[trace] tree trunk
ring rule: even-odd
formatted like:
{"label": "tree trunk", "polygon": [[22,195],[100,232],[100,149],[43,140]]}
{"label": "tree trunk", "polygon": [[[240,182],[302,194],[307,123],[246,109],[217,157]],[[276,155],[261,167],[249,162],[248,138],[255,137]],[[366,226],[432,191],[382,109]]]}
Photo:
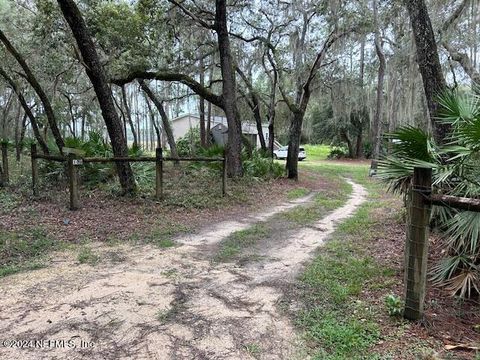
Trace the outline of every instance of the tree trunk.
{"label": "tree trunk", "polygon": [[[112,145],[114,155],[118,157],[124,157],[128,156],[128,150],[126,138],[124,136],[120,119],[117,114],[105,73],[101,64],[93,41],[89,34],[84,20],[78,8],[73,0],[57,0],[64,16],[71,29],[85,64],[85,70],[93,86],[99,102],[102,113]],[[116,162],[117,171],[122,189],[124,193],[133,193],[136,189],[136,185],[130,163],[126,162]]]}
{"label": "tree trunk", "polygon": [[227,173],[229,177],[238,177],[243,175],[243,169],[241,159],[242,136],[241,122],[239,116],[236,100],[236,84],[234,68],[230,49],[230,45],[227,21],[227,11],[226,0],[216,0],[215,26],[217,34],[223,85],[222,94],[222,102],[228,125],[227,165]]}
{"label": "tree trunk", "polygon": [[64,96],[67,100],[69,108],[69,111],[72,123],[71,132],[73,137],[75,138],[77,137],[75,116],[74,115],[72,103],[70,98],[68,94],[64,94]]}
{"label": "tree trunk", "polygon": [[354,154],[353,146],[352,142],[348,136],[348,135],[345,129],[342,129],[341,132],[341,136],[342,138],[347,144],[349,154],[349,158],[353,158]]}
{"label": "tree trunk", "polygon": [[443,143],[450,129],[449,125],[440,123],[436,118],[438,107],[438,103],[436,97],[444,92],[447,88],[439,59],[435,37],[426,5],[424,0],[405,0],[406,5],[408,10],[413,31],[416,47],[417,60],[422,77],[425,93],[427,100],[429,112],[435,138],[438,143]]}
{"label": "tree trunk", "polygon": [[250,99],[251,101],[246,100],[248,104],[252,111],[255,121],[261,149],[265,151],[267,150],[265,139],[263,132],[261,112],[260,106],[260,102],[257,94],[256,93],[251,81],[239,67],[237,67],[236,70],[243,80],[247,87],[249,91]]}
{"label": "tree trunk", "polygon": [[[129,106],[126,94],[125,87],[126,86],[121,86],[122,99],[124,108],[125,108],[125,116],[129,124],[133,137],[133,147],[138,148],[138,135],[133,122],[131,115],[131,110]],[[128,142],[128,137],[125,131],[125,137],[127,140],[127,144]]]}
{"label": "tree trunk", "polygon": [[211,133],[210,135],[211,127],[212,108],[212,104],[209,102],[208,101],[207,108],[207,116],[206,133],[207,139],[206,137],[206,141],[208,148],[211,144]]}
{"label": "tree trunk", "polygon": [[292,117],[289,130],[289,137],[287,157],[286,165],[287,173],[287,177],[290,179],[298,180],[298,157],[300,145],[301,133],[302,126],[304,114],[305,113],[297,111],[297,112],[292,113]]}
{"label": "tree trunk", "polygon": [[25,73],[26,78],[29,83],[33,88],[40,99],[44,108],[47,119],[51,130],[58,148],[61,153],[64,146],[64,142],[57,124],[56,118],[53,109],[49,100],[46,94],[29,67],[23,57],[15,48],[6,37],[4,33],[0,29],[0,41],[2,41],[8,51],[16,60],[22,68]]}
{"label": "tree trunk", "polygon": [[23,109],[30,120],[31,125],[34,136],[39,144],[44,154],[49,154],[49,149],[40,132],[36,119],[14,80],[8,76],[8,75],[0,66],[0,74],[10,86],[16,94]]}
{"label": "tree trunk", "polygon": [[461,66],[465,72],[470,78],[473,84],[473,88],[478,91],[477,87],[480,87],[480,72],[476,68],[470,59],[467,54],[458,51],[451,46],[445,42],[443,42],[443,45],[450,55],[453,60],[458,62]]}
{"label": "tree trunk", "polygon": [[161,133],[159,128],[156,122],[155,115],[152,108],[148,98],[144,91],[145,97],[145,101],[147,105],[151,120],[151,122],[154,128],[156,136],[157,142],[156,147],[162,147],[161,137]]}
{"label": "tree trunk", "polygon": [[[205,148],[207,144],[206,140],[205,115],[205,100],[204,98],[200,96],[199,106],[200,124],[200,138],[201,146]],[[202,54],[200,54],[199,70],[200,74],[200,82],[201,86],[205,86],[205,80],[204,63]]]}
{"label": "tree trunk", "polygon": [[162,103],[153,92],[150,88],[144,81],[139,79],[139,83],[142,89],[147,95],[154,104],[159,112],[162,120],[163,129],[165,134],[166,134],[172,157],[178,157],[178,153],[174,137],[173,131],[166,113]]}
{"label": "tree trunk", "polygon": [[375,50],[379,61],[379,65],[377,81],[376,102],[376,107],[373,122],[372,132],[373,138],[373,152],[372,156],[373,160],[378,160],[380,155],[380,151],[382,135],[383,115],[384,93],[383,95],[384,85],[384,81],[386,65],[386,61],[383,52],[380,35],[378,20],[377,0],[373,0],[374,11],[375,33]]}
{"label": "tree trunk", "polygon": [[[272,68],[273,73],[270,77],[271,84],[269,100],[268,107],[268,112],[267,116],[268,120],[269,142],[268,148],[271,157],[274,158],[274,146],[275,140],[274,131],[274,127],[276,112],[276,95],[278,78],[278,74],[276,70],[274,61],[272,56],[267,49],[267,57]],[[263,63],[264,69],[268,73],[265,63]]]}
{"label": "tree trunk", "polygon": [[23,147],[23,143],[25,136],[26,126],[26,122],[28,117],[26,113],[23,116],[21,124],[19,139],[16,145],[16,161],[19,162],[20,162],[21,158],[21,152]]}

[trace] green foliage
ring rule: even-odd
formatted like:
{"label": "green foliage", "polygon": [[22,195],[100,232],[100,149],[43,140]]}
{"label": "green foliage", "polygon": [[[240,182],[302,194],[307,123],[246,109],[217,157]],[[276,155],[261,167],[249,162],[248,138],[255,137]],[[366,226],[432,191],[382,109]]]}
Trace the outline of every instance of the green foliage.
{"label": "green foliage", "polygon": [[[331,101],[314,105],[307,115],[307,121],[311,122],[312,126],[312,135],[310,141],[315,144],[324,143],[344,148],[347,144],[347,137],[354,145],[360,135],[363,140],[364,134],[368,128],[369,120],[369,115],[366,107],[361,104],[354,101],[350,104],[342,106],[342,111],[336,110],[338,113],[335,112]],[[348,151],[345,156],[349,156]],[[362,150],[369,150],[368,148]],[[369,154],[362,154],[366,156]]]}
{"label": "green foliage", "polygon": [[88,264],[93,266],[99,262],[100,258],[90,247],[85,246],[80,249],[77,258],[80,264]]}
{"label": "green foliage", "polygon": [[261,353],[261,349],[262,350],[259,344],[253,343],[249,343],[251,344],[245,344],[243,347],[244,349],[248,354],[256,359],[258,359]]}
{"label": "green foliage", "polygon": [[391,140],[393,143],[391,151],[391,155],[403,158],[408,158],[428,162],[433,162],[438,160],[438,150],[431,136],[423,130],[410,126],[406,126],[398,129],[395,133],[386,135],[385,138]]}
{"label": "green foliage", "polygon": [[296,188],[288,191],[287,194],[287,198],[290,199],[295,199],[303,197],[307,195],[310,191],[308,189],[300,187],[301,188]]}
{"label": "green foliage", "polygon": [[[91,131],[88,135],[88,140],[83,141],[79,138],[68,137],[64,139],[66,147],[72,148],[84,151],[86,157],[110,157],[114,155],[110,145],[104,141],[102,134],[99,132]],[[84,163],[79,169],[79,174],[84,184],[88,186],[93,186],[99,183],[106,182],[114,177],[116,173],[114,165],[106,163]],[[56,182],[65,180],[66,172],[65,163],[41,160],[39,163],[39,169],[48,182]],[[53,148],[54,145],[49,143],[49,148]]]}
{"label": "green foliage", "polygon": [[331,149],[332,148],[328,145],[319,145],[305,144],[307,145],[303,145],[307,154],[308,160],[326,160]]}
{"label": "green foliage", "polygon": [[375,324],[350,318],[344,319],[339,319],[338,314],[332,313],[311,314],[302,321],[302,325],[309,327],[309,336],[316,341],[321,342],[323,349],[329,349],[329,351],[324,350],[319,352],[313,359],[358,359],[357,354],[366,350],[379,338],[379,329]]}
{"label": "green foliage", "polygon": [[266,224],[262,223],[258,223],[247,229],[237,231],[232,234],[221,242],[219,250],[215,257],[215,261],[224,262],[229,261],[234,258],[245,248],[253,245],[259,240],[269,235],[270,230]]}
{"label": "green foliage", "polygon": [[347,148],[343,147],[333,146],[335,147],[331,147],[330,151],[327,157],[329,159],[339,159],[343,158],[348,157],[349,153]]}
{"label": "green foliage", "polygon": [[285,170],[281,164],[275,161],[270,158],[262,156],[258,151],[253,151],[252,156],[249,158],[243,161],[245,175],[255,178],[268,179],[275,179],[283,176]]}
{"label": "green foliage", "polygon": [[401,316],[403,311],[403,302],[400,297],[397,296],[393,294],[392,294],[385,296],[385,304],[387,308],[387,310],[390,316]]}
{"label": "green foliage", "polygon": [[200,131],[199,127],[191,127],[186,134],[182,138],[178,139],[176,143],[178,155],[181,157],[185,157],[198,155],[202,148],[200,138]]}
{"label": "green foliage", "polygon": [[25,230],[21,233],[14,233],[0,230],[0,275],[4,276],[26,269],[40,268],[39,259],[48,252],[58,247],[57,244],[53,238],[49,237],[45,231],[41,228],[34,227]]}
{"label": "green foliage", "polygon": [[[478,197],[480,193],[480,184],[478,180],[480,172],[480,104],[478,96],[473,94],[459,94],[455,92],[448,92],[439,97],[439,120],[450,125],[452,129],[448,137],[449,143],[443,146],[436,145],[431,136],[422,130],[411,127],[402,128],[387,137],[392,140],[391,154],[379,162],[378,177],[389,184],[390,190],[404,194],[408,191],[414,166],[432,167],[434,191],[457,196]],[[444,286],[453,295],[464,297],[480,293],[480,213],[461,211],[445,207],[434,207],[433,214],[435,222],[445,233],[445,257],[434,266],[432,277],[435,284]]]}

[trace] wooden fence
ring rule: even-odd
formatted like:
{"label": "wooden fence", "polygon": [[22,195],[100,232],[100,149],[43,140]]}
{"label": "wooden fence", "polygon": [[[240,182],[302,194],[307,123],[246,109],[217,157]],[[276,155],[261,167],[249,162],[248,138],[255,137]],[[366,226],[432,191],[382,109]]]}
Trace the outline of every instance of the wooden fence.
{"label": "wooden fence", "polygon": [[432,169],[428,168],[415,167],[408,204],[407,215],[407,239],[405,249],[405,298],[404,317],[411,320],[423,319],[427,274],[428,248],[428,240],[430,220],[430,209],[431,205],[442,206],[446,206],[463,210],[480,212],[480,199],[474,199],[444,195],[432,194]]}
{"label": "wooden fence", "polygon": [[70,153],[66,156],[49,155],[38,153],[36,144],[31,144],[31,150],[32,191],[34,196],[38,196],[38,180],[39,176],[38,167],[38,160],[43,159],[48,161],[67,162],[67,172],[69,185],[70,201],[69,206],[70,210],[77,210],[80,206],[80,202],[78,178],[78,167],[87,163],[104,163],[127,162],[154,162],[156,167],[155,196],[158,200],[163,199],[164,189],[164,174],[163,165],[165,161],[178,162],[183,162],[187,161],[194,162],[222,162],[221,179],[221,185],[222,197],[226,194],[226,156],[220,157],[184,157],[180,158],[168,157],[164,157],[162,148],[157,148],[155,157],[112,157],[108,158],[102,157],[81,157],[74,153]]}

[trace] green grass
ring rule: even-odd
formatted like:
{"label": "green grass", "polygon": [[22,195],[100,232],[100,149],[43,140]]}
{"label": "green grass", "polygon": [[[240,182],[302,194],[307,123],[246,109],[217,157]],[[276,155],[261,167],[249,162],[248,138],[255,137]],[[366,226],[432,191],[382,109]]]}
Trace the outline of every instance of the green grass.
{"label": "green grass", "polygon": [[301,226],[311,224],[319,220],[329,212],[343,205],[347,199],[353,188],[347,183],[341,179],[336,184],[339,187],[332,189],[323,191],[315,195],[313,203],[308,205],[300,206],[288,211],[286,211],[278,215],[280,217],[290,222],[294,225]]}
{"label": "green grass", "polygon": [[251,344],[245,344],[243,347],[244,349],[248,354],[256,359],[259,358],[261,352],[261,348],[259,344],[253,343],[249,343]]}
{"label": "green grass", "polygon": [[143,235],[135,234],[130,237],[130,241],[137,243],[151,244],[156,246],[160,248],[167,248],[175,246],[175,242],[173,240],[177,235],[188,233],[192,229],[186,225],[170,223],[172,224],[163,224],[153,227],[150,231]]}
{"label": "green grass", "polygon": [[[357,210],[354,215],[339,225],[332,237],[320,250],[318,255],[301,276],[303,309],[295,313],[297,324],[303,329],[314,359],[356,359],[371,358],[368,349],[377,342],[380,336],[380,325],[376,321],[374,312],[359,299],[363,289],[372,284],[384,283],[394,276],[395,272],[378,264],[366,249],[365,244],[374,239],[376,226],[378,219],[372,216],[372,210],[385,204],[380,201],[367,201]],[[367,166],[334,165],[327,164],[315,165],[302,164],[307,170],[318,172],[332,180],[337,178],[339,182],[343,176],[365,185],[371,192],[370,200],[375,199],[379,196],[379,185],[367,180]],[[343,181],[338,195],[330,193],[319,194],[315,201],[330,209],[337,207],[345,200],[345,195],[352,187]]]}
{"label": "green grass", "polygon": [[253,245],[259,240],[268,236],[272,229],[265,223],[257,223],[247,229],[234,232],[220,243],[220,248],[214,258],[215,261],[220,262],[225,262],[230,261],[239,255],[242,250]]}
{"label": "green grass", "polygon": [[331,148],[329,145],[316,145],[306,144],[308,145],[303,145],[306,151],[307,155],[307,161],[312,160],[326,160],[330,152]]}
{"label": "green grass", "polygon": [[0,213],[4,214],[8,214],[10,212],[20,204],[21,200],[21,198],[19,194],[9,191],[3,191],[0,187],[0,202],[1,206],[0,209]]}
{"label": "green grass", "polygon": [[51,251],[60,248],[58,242],[47,234],[45,230],[40,227],[34,227],[25,229],[18,233],[14,233],[0,230],[0,277],[10,275],[21,271],[37,269],[43,267],[43,261],[46,254]]}
{"label": "green grass", "polygon": [[95,265],[100,261],[100,256],[96,253],[89,247],[87,246],[82,246],[78,254],[77,259],[78,260],[80,264],[84,264]]}
{"label": "green grass", "polygon": [[300,187],[298,188],[292,189],[287,192],[287,197],[290,201],[291,200],[303,197],[310,193],[310,190]]}

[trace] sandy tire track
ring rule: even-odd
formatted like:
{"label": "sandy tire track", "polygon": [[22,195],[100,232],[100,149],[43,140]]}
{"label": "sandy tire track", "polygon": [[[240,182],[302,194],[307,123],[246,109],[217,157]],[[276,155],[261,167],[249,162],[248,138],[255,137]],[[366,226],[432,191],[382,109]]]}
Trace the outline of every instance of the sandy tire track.
{"label": "sandy tire track", "polygon": [[[312,227],[304,227],[280,246],[267,249],[268,261],[240,266],[234,263],[216,264],[195,255],[202,246],[210,246],[236,231],[245,229],[278,213],[309,202],[314,195],[277,206],[269,212],[218,224],[213,229],[177,239],[181,246],[167,250],[144,246],[135,247],[124,245],[113,248],[124,256],[124,262],[105,262],[93,268],[87,265],[77,265],[72,256],[63,254],[61,259],[49,268],[15,275],[1,280],[2,296],[0,300],[0,333],[3,339],[27,340],[40,339],[74,341],[76,348],[61,347],[57,348],[31,349],[0,348],[0,358],[11,359],[231,359],[253,359],[251,349],[259,347],[260,351],[256,356],[262,359],[291,359],[304,357],[297,352],[299,339],[289,319],[277,309],[284,293],[274,284],[279,281],[292,281],[304,263],[329,235],[333,233],[336,224],[350,216],[366,199],[366,191],[362,186],[348,180],[354,190],[346,204],[319,221]],[[94,342],[94,347],[80,348],[80,339],[86,342]],[[96,250],[104,252],[113,250],[102,245]]]}

